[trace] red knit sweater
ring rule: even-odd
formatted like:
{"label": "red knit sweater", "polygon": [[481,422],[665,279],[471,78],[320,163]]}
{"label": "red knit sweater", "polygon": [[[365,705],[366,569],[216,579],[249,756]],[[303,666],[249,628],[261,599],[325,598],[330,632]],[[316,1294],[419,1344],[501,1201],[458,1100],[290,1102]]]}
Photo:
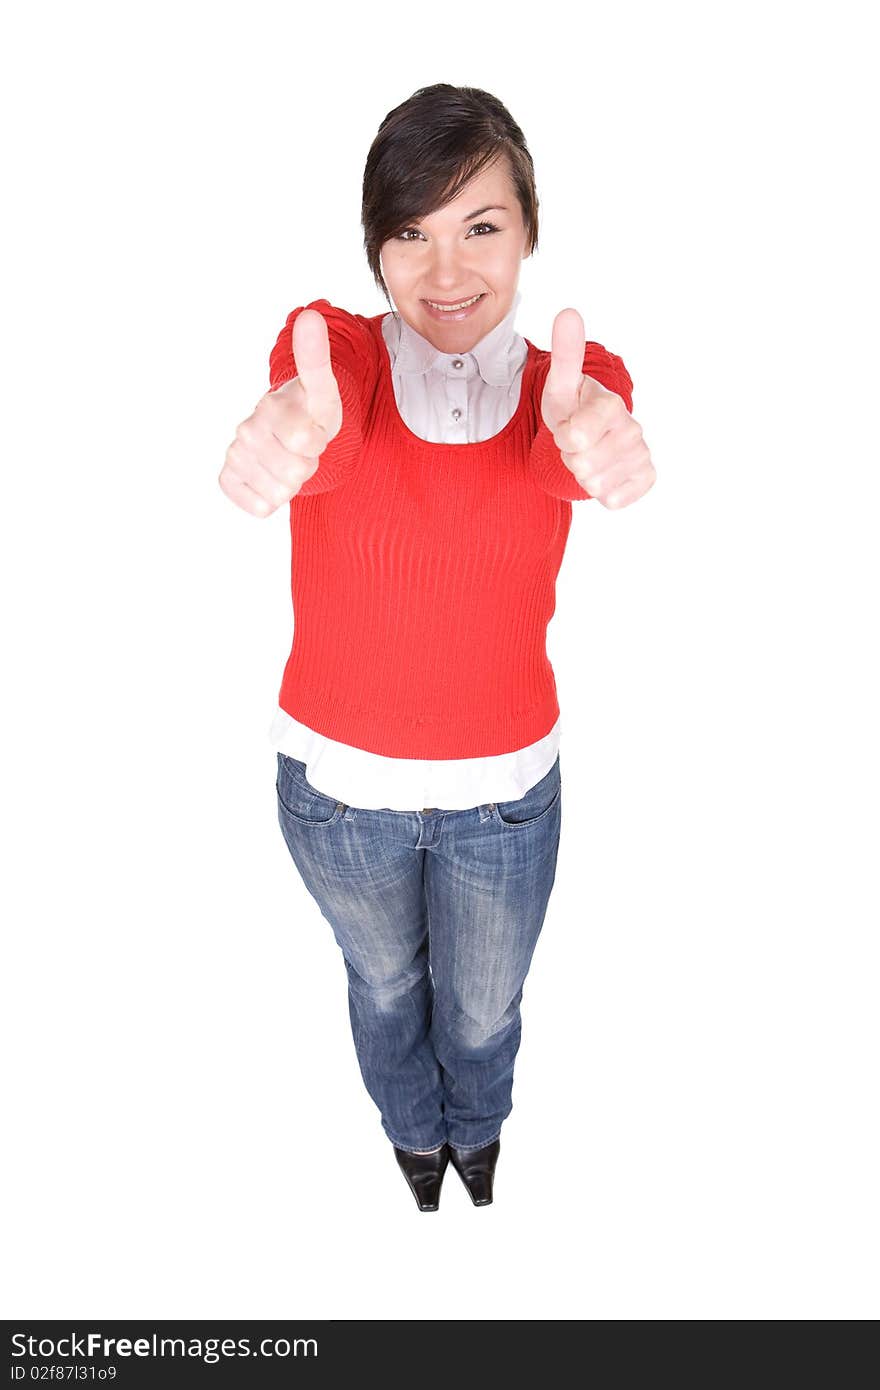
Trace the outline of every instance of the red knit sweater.
{"label": "red knit sweater", "polygon": [[[439,760],[489,756],[517,750],[546,736],[560,714],[554,675],[546,650],[546,629],[555,608],[555,586],[571,523],[571,501],[590,497],[566,467],[539,410],[551,356],[528,341],[518,406],[506,426],[489,440],[463,444],[426,442],[407,428],[397,407],[381,314],[364,318],[319,299],[291,311],[270,355],[270,390],[296,376],[290,329],[304,306],[320,310],[328,324],[331,359],[343,403],[343,427],[321,456],[318,469],[290,502],[294,636],[278,700],[292,717],[329,738],[390,757]],[[618,393],[632,411],[632,381],[621,358],[588,341],[582,371]]]}

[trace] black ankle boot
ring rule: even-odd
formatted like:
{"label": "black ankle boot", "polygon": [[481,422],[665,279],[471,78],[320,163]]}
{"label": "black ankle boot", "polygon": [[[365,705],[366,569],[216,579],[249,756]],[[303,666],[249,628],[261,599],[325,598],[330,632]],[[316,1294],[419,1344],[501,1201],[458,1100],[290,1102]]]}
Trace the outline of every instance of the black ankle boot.
{"label": "black ankle boot", "polygon": [[406,1151],[394,1146],[395,1156],[421,1211],[438,1211],[441,1186],[444,1173],[450,1158],[448,1146],[444,1143],[436,1152],[419,1154]]}
{"label": "black ankle boot", "polygon": [[476,1150],[457,1150],[450,1145],[450,1159],[468,1191],[474,1205],[481,1206],[491,1204],[493,1200],[493,1183],[495,1168],[500,1150],[500,1139],[496,1139],[488,1145]]}

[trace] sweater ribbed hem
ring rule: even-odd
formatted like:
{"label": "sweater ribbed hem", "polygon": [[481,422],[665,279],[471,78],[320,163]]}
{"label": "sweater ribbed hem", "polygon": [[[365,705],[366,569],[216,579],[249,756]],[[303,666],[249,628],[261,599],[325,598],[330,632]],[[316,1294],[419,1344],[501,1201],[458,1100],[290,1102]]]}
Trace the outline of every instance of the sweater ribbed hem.
{"label": "sweater ribbed hem", "polygon": [[285,679],[280,691],[279,704],[292,717],[323,736],[382,756],[429,760],[464,759],[502,755],[530,745],[545,737],[561,715],[555,684],[538,704],[526,710],[514,712],[497,711],[470,715],[458,706],[454,716],[454,731],[445,726],[443,716],[408,716],[397,713],[391,720],[384,711],[359,711],[349,708],[342,699],[330,697],[326,691],[307,691]]}

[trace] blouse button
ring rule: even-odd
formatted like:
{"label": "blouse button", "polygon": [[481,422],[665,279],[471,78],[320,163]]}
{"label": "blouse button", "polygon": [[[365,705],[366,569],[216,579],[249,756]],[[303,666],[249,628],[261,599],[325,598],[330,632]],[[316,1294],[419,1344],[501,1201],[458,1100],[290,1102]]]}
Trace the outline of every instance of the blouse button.
{"label": "blouse button", "polygon": [[454,408],[451,412],[452,417],[457,421],[460,417],[462,412],[460,408]]}
{"label": "blouse button", "polygon": [[451,365],[455,368],[461,368],[463,365],[463,361],[460,359],[454,359]]}

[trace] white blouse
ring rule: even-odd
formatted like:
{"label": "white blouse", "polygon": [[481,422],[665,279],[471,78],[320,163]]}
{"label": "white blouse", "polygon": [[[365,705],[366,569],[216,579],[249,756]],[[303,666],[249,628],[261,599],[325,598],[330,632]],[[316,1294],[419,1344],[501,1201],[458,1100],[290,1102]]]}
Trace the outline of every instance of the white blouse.
{"label": "white blouse", "polygon": [[[518,799],[548,772],[557,758],[561,729],[561,717],[544,738],[524,748],[495,756],[435,761],[389,757],[332,740],[299,722],[278,705],[268,733],[275,749],[305,763],[307,780],[320,791],[348,805],[369,809],[416,810],[440,809],[455,810]],[[396,404],[405,424],[424,440],[450,444],[476,442],[495,436],[510,421],[517,407],[527,350],[524,338],[513,330],[521,295],[518,290],[508,315],[466,354],[443,354],[392,310],[382,319],[382,332],[390,356]]]}

